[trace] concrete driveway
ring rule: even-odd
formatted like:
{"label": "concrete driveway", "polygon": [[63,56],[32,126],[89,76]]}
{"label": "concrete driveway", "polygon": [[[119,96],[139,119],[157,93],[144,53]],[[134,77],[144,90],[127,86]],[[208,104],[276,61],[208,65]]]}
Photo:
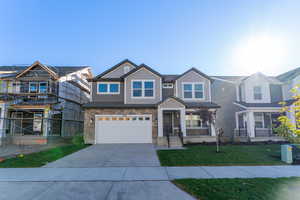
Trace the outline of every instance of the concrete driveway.
{"label": "concrete driveway", "polygon": [[153,145],[151,144],[96,144],[65,157],[54,162],[48,164],[43,167],[69,168],[86,168],[109,167],[153,167],[160,166],[160,163]]}

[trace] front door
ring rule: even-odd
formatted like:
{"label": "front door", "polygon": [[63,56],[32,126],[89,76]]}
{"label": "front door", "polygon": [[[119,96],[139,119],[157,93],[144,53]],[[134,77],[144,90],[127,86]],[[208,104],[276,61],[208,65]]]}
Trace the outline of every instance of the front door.
{"label": "front door", "polygon": [[164,136],[169,135],[167,134],[172,135],[173,133],[172,117],[172,113],[164,113],[163,116],[163,130]]}

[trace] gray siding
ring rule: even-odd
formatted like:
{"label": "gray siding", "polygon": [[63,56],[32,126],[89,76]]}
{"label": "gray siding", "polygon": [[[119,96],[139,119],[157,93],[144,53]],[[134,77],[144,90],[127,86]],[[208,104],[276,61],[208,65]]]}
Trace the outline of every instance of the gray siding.
{"label": "gray siding", "polygon": [[124,63],[114,70],[104,75],[103,78],[118,78],[122,76],[123,74],[124,76],[124,68],[125,66],[129,66],[131,71],[132,69],[136,68],[135,67],[129,63]]}
{"label": "gray siding", "polygon": [[271,98],[271,102],[278,102],[283,100],[282,88],[281,85],[270,84],[270,90]]}
{"label": "gray siding", "polygon": [[115,95],[109,94],[97,94],[97,82],[92,82],[92,101],[95,102],[124,102],[124,83],[121,82],[120,85],[120,94],[113,94]]}
{"label": "gray siding", "polygon": [[[127,105],[128,104],[154,104],[159,102],[160,100],[161,102],[161,78],[158,76],[149,71],[144,68],[141,68],[141,69],[131,74],[125,79],[126,91],[125,90],[126,94],[125,96]],[[131,86],[132,80],[153,80],[155,81],[154,86],[155,87],[154,90],[155,98],[132,98],[131,95],[132,88],[131,90],[132,84]]]}
{"label": "gray siding", "polygon": [[[203,77],[197,73],[193,71],[190,71],[190,72],[186,74],[182,77],[177,80],[176,82],[177,92],[178,90],[177,97],[183,99],[182,90],[183,92],[182,83],[185,82],[203,82],[204,84],[204,95],[205,99],[203,100],[196,100],[197,101],[208,101],[210,100],[209,96],[210,92],[209,83],[210,85],[210,80],[206,79],[207,78]],[[191,101],[195,101],[195,100],[191,100]],[[187,101],[186,98],[185,101]]]}
{"label": "gray siding", "polygon": [[216,127],[218,128],[222,128],[224,131],[224,136],[228,138],[228,139],[232,139],[234,133],[235,123],[235,112],[239,111],[240,109],[235,105],[233,103],[236,99],[236,87],[234,84],[223,81],[217,80],[215,80],[212,84],[212,101],[216,103],[222,107],[217,110]]}
{"label": "gray siding", "polygon": [[169,97],[174,96],[175,96],[174,91],[174,87],[172,88],[163,88],[162,91],[163,100]]}

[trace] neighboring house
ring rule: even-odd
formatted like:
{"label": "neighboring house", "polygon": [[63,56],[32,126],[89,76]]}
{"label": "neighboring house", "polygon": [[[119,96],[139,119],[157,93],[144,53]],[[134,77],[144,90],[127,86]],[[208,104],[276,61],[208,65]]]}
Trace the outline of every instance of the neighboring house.
{"label": "neighboring house", "polygon": [[235,113],[236,121],[235,119],[236,125],[235,134],[234,136],[239,138],[244,137],[248,137],[252,141],[266,141],[271,140],[275,141],[282,140],[282,138],[278,137],[274,131],[273,128],[278,126],[278,122],[277,118],[280,116],[280,112],[281,106],[279,103],[283,101],[282,90],[282,82],[277,79],[273,77],[266,76],[261,73],[256,73],[252,75],[244,78],[237,82],[236,88],[237,92],[237,98],[235,103],[241,110]]}
{"label": "neighboring house", "polygon": [[65,66],[47,66],[37,61],[30,66],[0,66],[0,140],[5,142],[19,144],[42,144],[46,143],[51,139],[73,136],[75,134],[83,131],[83,119],[82,104],[87,103],[90,98],[90,87],[87,79],[92,77],[90,67],[84,66],[69,67]]}
{"label": "neighboring house", "polygon": [[[295,101],[293,98],[294,95],[291,91],[292,88],[298,87],[298,92],[300,92],[300,68],[295,68],[297,69],[291,70],[278,76],[277,75],[277,79],[283,82],[283,99],[285,103],[286,101],[286,106],[290,106],[288,107],[294,106],[291,104]],[[291,121],[296,125],[295,112],[290,109],[290,111],[285,114],[291,119]]]}
{"label": "neighboring house", "polygon": [[217,110],[220,106],[212,101],[211,87],[213,79],[196,69],[192,68],[184,73],[179,75],[163,75],[148,66],[143,64],[139,66],[128,60],[124,60],[90,80],[92,87],[92,97],[91,102],[84,105],[85,111],[85,141],[92,144],[99,143],[153,143],[161,145],[173,144],[178,145],[183,139],[185,143],[192,142],[211,142],[216,140],[216,134],[214,125]]}

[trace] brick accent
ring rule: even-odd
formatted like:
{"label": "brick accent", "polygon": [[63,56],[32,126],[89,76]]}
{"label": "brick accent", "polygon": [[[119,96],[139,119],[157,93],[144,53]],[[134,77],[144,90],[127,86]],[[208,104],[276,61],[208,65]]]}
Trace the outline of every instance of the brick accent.
{"label": "brick accent", "polygon": [[152,133],[153,143],[156,143],[156,139],[158,134],[157,111],[157,109],[145,108],[131,108],[133,109],[128,108],[122,109],[123,108],[115,109],[111,109],[113,108],[107,109],[87,108],[86,110],[85,108],[84,121],[84,135],[85,143],[90,144],[94,144],[95,140],[95,115],[134,115],[147,114],[151,114],[152,116]]}

